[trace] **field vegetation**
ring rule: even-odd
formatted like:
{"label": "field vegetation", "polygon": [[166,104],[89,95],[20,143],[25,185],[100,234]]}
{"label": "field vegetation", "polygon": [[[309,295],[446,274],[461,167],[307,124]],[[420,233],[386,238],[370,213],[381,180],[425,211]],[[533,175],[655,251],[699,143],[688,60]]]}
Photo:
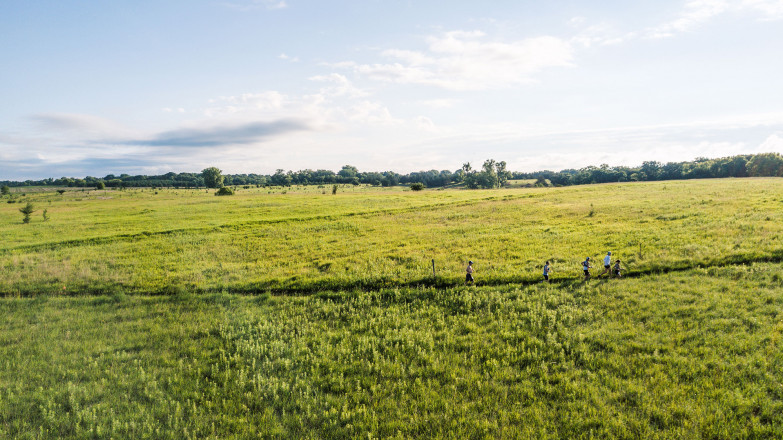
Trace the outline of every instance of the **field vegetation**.
{"label": "field vegetation", "polygon": [[[610,249],[623,261],[629,275],[731,263],[780,260],[783,229],[783,182],[779,179],[728,179],[699,181],[596,185],[565,188],[531,188],[479,191],[384,189],[347,185],[333,195],[327,188],[308,187],[239,189],[232,197],[213,197],[214,190],[145,190],[31,193],[24,198],[39,210],[47,209],[48,222],[37,216],[24,225],[17,204],[0,204],[0,231],[4,238],[0,246],[5,276],[0,279],[0,295],[26,296],[44,293],[127,293],[160,294],[183,290],[192,292],[281,293],[429,285],[450,286],[460,282],[467,259],[475,262],[477,282],[484,285],[535,282],[545,260],[552,260],[557,280],[580,278],[580,263],[586,256],[601,257]],[[437,267],[433,278],[432,259]]]}
{"label": "field vegetation", "polygon": [[[766,178],[613,184],[558,188],[518,188],[482,191],[340,186],[334,195],[331,187],[241,188],[232,197],[214,197],[214,190],[157,189],[11,193],[16,203],[0,204],[1,262],[0,305],[0,438],[714,438],[783,438],[783,246],[783,179]],[[580,263],[587,255],[599,259],[610,249],[628,271],[623,278],[582,280]],[[466,260],[475,261],[477,286],[462,286]],[[541,283],[541,265],[552,260],[554,283]],[[19,208],[30,201],[37,211],[26,225]]]}

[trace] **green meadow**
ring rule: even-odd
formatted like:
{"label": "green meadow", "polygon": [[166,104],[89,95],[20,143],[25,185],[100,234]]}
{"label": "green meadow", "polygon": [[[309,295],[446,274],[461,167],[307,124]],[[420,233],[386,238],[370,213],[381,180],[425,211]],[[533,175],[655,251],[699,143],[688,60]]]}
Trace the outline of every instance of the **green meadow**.
{"label": "green meadow", "polygon": [[[311,293],[323,290],[368,289],[430,285],[449,286],[461,282],[467,260],[474,260],[478,284],[498,285],[539,281],[542,263],[552,261],[556,279],[579,279],[582,259],[589,256],[599,261],[609,249],[624,263],[629,275],[713,265],[781,259],[783,228],[783,180],[771,179],[734,179],[478,191],[452,190],[417,192],[367,187],[343,187],[333,196],[330,188],[240,189],[235,196],[215,197],[212,190],[146,190],[31,193],[22,199],[34,202],[37,210],[30,224],[21,223],[20,203],[0,204],[0,253],[4,275],[0,281],[0,295],[27,296],[39,294],[163,294],[182,291],[198,293]],[[41,219],[45,208],[50,220]]]}
{"label": "green meadow", "polygon": [[[783,430],[783,179],[764,178],[611,184],[553,188],[516,188],[482,191],[452,189],[415,192],[400,188],[340,187],[334,196],[330,187],[239,188],[235,196],[215,197],[212,190],[163,189],[13,193],[14,202],[0,204],[0,317],[0,438],[536,438],[782,438]],[[624,277],[583,280],[580,262],[590,255],[596,276],[606,251],[623,260]],[[464,266],[474,260],[476,286],[463,286]],[[29,200],[37,211],[27,225],[18,211]],[[551,260],[554,283],[541,283],[541,266]]]}

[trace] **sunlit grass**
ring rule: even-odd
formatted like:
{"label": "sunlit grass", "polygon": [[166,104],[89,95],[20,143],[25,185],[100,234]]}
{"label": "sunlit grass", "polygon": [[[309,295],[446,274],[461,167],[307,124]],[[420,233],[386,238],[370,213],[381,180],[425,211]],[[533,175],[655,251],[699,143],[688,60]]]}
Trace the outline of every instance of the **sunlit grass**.
{"label": "sunlit grass", "polygon": [[[731,179],[553,188],[519,188],[493,191],[431,190],[416,193],[399,188],[342,187],[336,196],[327,188],[241,188],[236,196],[216,197],[210,191],[158,190],[39,192],[24,196],[40,209],[25,226],[16,203],[0,204],[0,295],[0,438],[684,438],[783,438],[783,286],[783,179]],[[582,280],[579,262],[589,255],[599,261],[608,249],[625,263],[625,278]],[[473,259],[478,286],[462,287],[466,260]],[[554,284],[541,284],[541,265],[552,260]],[[46,207],[51,220],[44,222],[39,212]]]}
{"label": "sunlit grass", "polygon": [[[595,185],[581,187],[516,189],[488,191],[430,190],[419,193],[394,189],[346,187],[354,193],[323,194],[303,187],[299,190],[252,188],[229,197],[215,197],[212,192],[189,190],[106,191],[107,196],[76,200],[80,192],[36,195],[39,208],[47,206],[51,220],[24,225],[14,203],[0,208],[0,230],[7,239],[0,246],[6,276],[0,279],[0,294],[23,295],[59,292],[86,292],[164,293],[178,288],[201,292],[284,292],[459,284],[467,259],[475,262],[477,282],[485,284],[525,283],[538,280],[543,261],[552,260],[555,280],[578,279],[581,275],[579,263],[587,256],[600,259],[608,250],[622,260],[628,275],[733,262],[781,260],[783,229],[783,180],[777,179],[726,179],[720,180]],[[432,277],[432,259],[437,269]]]}
{"label": "sunlit grass", "polygon": [[0,300],[4,320],[0,347],[0,436],[54,438],[152,437],[157,438],[387,438],[396,436],[406,438],[777,438],[783,435],[783,362],[780,315],[783,305],[781,265],[765,263],[688,271],[631,279],[523,287],[389,289],[295,297],[179,294],[167,297],[134,296],[18,299]]}

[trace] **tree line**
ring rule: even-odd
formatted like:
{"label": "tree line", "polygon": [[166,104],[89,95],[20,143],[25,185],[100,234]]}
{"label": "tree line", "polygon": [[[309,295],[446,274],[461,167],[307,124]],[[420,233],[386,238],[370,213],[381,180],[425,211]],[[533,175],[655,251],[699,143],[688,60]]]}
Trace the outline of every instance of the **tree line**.
{"label": "tree line", "polygon": [[739,155],[715,159],[703,158],[698,158],[692,161],[662,163],[654,161],[645,161],[640,167],[611,167],[605,164],[577,169],[566,169],[558,172],[550,171],[541,171],[529,173],[514,173],[513,178],[518,179],[536,179],[536,184],[550,184],[556,186],[561,186],[615,182],[698,179],[707,178],[783,176],[783,157],[778,153],[762,153],[758,154]]}
{"label": "tree line", "polygon": [[486,160],[479,169],[466,162],[459,170],[432,170],[400,174],[392,171],[376,172],[361,172],[355,166],[345,165],[340,171],[307,169],[296,171],[279,169],[273,174],[221,174],[222,180],[220,185],[215,185],[206,169],[199,173],[169,173],[151,176],[122,174],[79,178],[67,177],[20,181],[0,181],[0,185],[10,187],[31,186],[86,187],[160,187],[193,188],[228,186],[278,186],[344,184],[386,186],[409,185],[413,183],[420,183],[429,188],[462,185],[468,188],[494,188],[504,186],[510,179],[535,179],[537,185],[561,186],[615,182],[694,179],[701,178],[783,176],[783,156],[777,153],[763,153],[752,155],[740,155],[714,159],[700,158],[693,161],[660,163],[655,161],[646,161],[639,167],[611,166],[605,164],[577,169],[566,169],[559,171],[509,172],[505,161]]}

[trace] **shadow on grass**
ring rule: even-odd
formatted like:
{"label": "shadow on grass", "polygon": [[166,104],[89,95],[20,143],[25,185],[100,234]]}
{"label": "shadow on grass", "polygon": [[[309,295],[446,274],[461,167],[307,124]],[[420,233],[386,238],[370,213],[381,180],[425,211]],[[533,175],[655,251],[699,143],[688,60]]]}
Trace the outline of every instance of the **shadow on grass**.
{"label": "shadow on grass", "polygon": [[[349,292],[384,291],[397,288],[404,289],[426,288],[447,289],[465,286],[461,276],[448,277],[436,276],[403,281],[388,277],[370,278],[351,280],[321,279],[317,280],[279,279],[262,282],[251,282],[244,285],[226,286],[214,289],[205,289],[192,286],[168,285],[152,291],[137,290],[131,286],[107,284],[88,286],[67,291],[66,295],[88,295],[106,296],[111,301],[120,302],[125,294],[159,295],[187,299],[194,295],[204,296],[215,302],[225,302],[225,294],[260,295],[267,299],[272,295],[305,296],[317,294],[325,299],[334,296],[344,297]],[[641,277],[704,268],[741,265],[766,262],[783,262],[783,248],[768,254],[738,254],[706,260],[694,261],[683,260],[672,262],[667,265],[652,264],[627,271],[620,279]],[[484,287],[516,285],[522,287],[544,283],[540,276],[495,276],[490,278],[476,280],[475,287]],[[586,281],[580,274],[576,276],[553,279],[550,285],[562,288],[578,288],[586,283],[611,282],[617,278],[595,276]],[[37,286],[33,285],[22,291],[14,292],[14,296],[28,297],[52,294],[51,286]]]}

